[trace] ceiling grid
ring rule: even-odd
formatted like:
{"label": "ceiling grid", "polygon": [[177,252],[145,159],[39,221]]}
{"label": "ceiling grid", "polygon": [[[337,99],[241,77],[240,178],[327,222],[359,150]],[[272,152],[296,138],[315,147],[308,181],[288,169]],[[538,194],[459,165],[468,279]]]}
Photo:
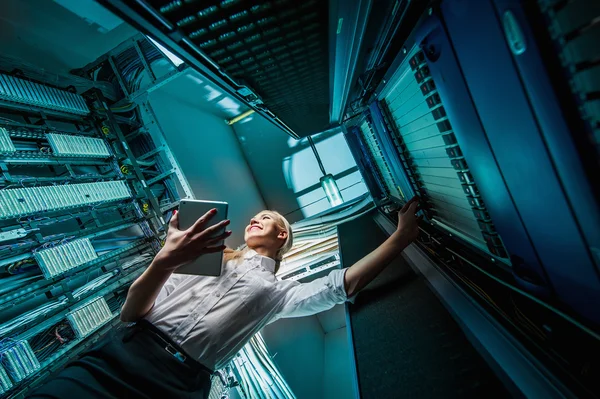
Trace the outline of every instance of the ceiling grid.
{"label": "ceiling grid", "polygon": [[171,1],[151,0],[149,4],[201,49],[232,78],[238,83],[252,88],[263,100],[267,108],[277,116],[300,136],[304,136],[325,130],[329,124],[329,87],[328,2],[313,0],[300,2],[292,0],[278,0],[268,1],[242,0],[204,1],[182,0]]}

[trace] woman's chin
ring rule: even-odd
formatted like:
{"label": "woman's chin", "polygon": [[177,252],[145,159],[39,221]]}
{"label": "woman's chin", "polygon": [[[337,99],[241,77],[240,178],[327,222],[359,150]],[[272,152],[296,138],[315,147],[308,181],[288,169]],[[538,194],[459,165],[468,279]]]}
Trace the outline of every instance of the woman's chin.
{"label": "woman's chin", "polygon": [[262,241],[261,237],[259,237],[254,235],[250,235],[245,239],[246,243],[249,248],[253,248],[261,245]]}

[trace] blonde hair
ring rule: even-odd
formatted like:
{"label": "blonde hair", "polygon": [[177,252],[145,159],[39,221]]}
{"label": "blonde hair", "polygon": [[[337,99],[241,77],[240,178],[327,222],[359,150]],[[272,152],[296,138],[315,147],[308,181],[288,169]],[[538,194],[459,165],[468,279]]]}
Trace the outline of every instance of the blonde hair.
{"label": "blonde hair", "polygon": [[[285,217],[276,211],[268,210],[262,210],[258,215],[266,213],[274,217],[274,219],[279,227],[286,230],[287,234],[287,238],[276,254],[275,260],[276,262],[275,269],[275,273],[277,273],[284,255],[292,249],[293,241],[293,235],[291,226]],[[241,258],[251,249],[245,244],[235,250],[227,247],[224,251],[224,262],[227,262],[231,260],[236,260]]]}

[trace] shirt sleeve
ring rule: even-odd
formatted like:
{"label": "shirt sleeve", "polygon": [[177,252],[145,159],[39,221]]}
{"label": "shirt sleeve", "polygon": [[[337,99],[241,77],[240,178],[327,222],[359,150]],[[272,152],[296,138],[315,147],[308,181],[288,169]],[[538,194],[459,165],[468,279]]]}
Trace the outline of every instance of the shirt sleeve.
{"label": "shirt sleeve", "polygon": [[303,317],[313,315],[330,309],[337,304],[343,303],[347,301],[354,302],[355,296],[348,298],[344,284],[344,276],[347,269],[338,269],[331,272],[326,276],[307,283],[289,282],[293,283],[286,291],[281,309],[275,316],[275,320],[281,318]]}

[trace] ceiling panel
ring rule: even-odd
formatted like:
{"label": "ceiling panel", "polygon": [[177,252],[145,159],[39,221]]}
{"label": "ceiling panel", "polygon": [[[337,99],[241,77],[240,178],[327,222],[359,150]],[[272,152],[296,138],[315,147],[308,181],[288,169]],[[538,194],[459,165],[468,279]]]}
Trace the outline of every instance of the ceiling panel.
{"label": "ceiling panel", "polygon": [[261,1],[245,0],[232,0],[178,1],[152,0],[147,3],[165,19],[175,26],[183,37],[187,37],[238,83],[252,88],[263,100],[267,108],[299,135],[304,136],[325,130],[329,124],[329,68],[328,29],[328,2],[315,0],[304,1],[284,0]]}

